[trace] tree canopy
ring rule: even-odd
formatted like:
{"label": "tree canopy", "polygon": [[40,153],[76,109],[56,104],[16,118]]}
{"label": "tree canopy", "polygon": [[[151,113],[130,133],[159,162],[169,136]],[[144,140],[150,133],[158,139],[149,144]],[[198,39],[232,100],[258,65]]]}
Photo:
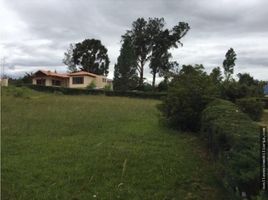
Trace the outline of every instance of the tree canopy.
{"label": "tree canopy", "polygon": [[165,28],[165,23],[164,18],[149,18],[147,21],[143,18],[139,18],[133,22],[131,30],[128,30],[123,37],[130,37],[132,42],[133,48],[136,56],[137,62],[137,69],[139,76],[139,86],[142,87],[144,79],[144,68],[147,61],[151,61],[150,62],[149,66],[153,75],[153,87],[155,84],[155,80],[156,74],[162,72],[161,75],[165,74],[163,72],[168,71],[170,67],[175,66],[170,63],[171,54],[167,51],[172,47],[177,48],[178,44],[182,45],[180,39],[185,36],[190,28],[188,24],[184,22],[180,22],[170,30]]}
{"label": "tree canopy", "polygon": [[75,48],[73,50],[73,60],[75,64],[76,65],[80,65],[80,69],[89,72],[100,75],[107,75],[108,73],[108,69],[110,61],[108,56],[106,47],[102,45],[100,40],[92,39],[87,39],[83,41],[83,42],[75,44]]}
{"label": "tree canopy", "polygon": [[100,40],[92,39],[85,39],[84,41],[77,43],[74,45],[70,44],[70,46],[68,50],[64,54],[64,56],[63,63],[68,66],[68,70],[71,72],[77,71],[77,66],[81,70],[89,72],[100,75],[107,75],[110,61],[107,53],[108,51],[104,45],[102,45]]}
{"label": "tree canopy", "polygon": [[227,82],[229,81],[234,71],[234,69],[236,58],[236,54],[234,50],[232,49],[234,48],[230,48],[227,52],[225,56],[225,60],[223,62],[223,67],[224,71],[225,79]]}
{"label": "tree canopy", "polygon": [[201,65],[197,65],[193,66],[189,65],[183,65],[179,73],[175,75],[170,84],[167,97],[163,101],[159,108],[162,112],[165,122],[172,127],[184,130],[190,130],[195,131],[199,130],[200,124],[201,113],[205,106],[207,102],[206,96],[218,96],[218,92],[216,87],[213,83],[211,79],[204,70],[204,67]]}

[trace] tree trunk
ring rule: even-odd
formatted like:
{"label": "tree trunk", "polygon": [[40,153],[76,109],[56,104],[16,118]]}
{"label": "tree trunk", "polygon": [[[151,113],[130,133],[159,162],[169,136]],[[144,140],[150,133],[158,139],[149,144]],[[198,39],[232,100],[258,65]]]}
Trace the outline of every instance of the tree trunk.
{"label": "tree trunk", "polygon": [[139,87],[142,88],[143,84],[143,77],[144,65],[144,61],[141,61],[140,65],[141,63],[140,74]]}
{"label": "tree trunk", "polygon": [[152,84],[154,90],[155,88],[155,84],[156,72],[153,72],[153,81]]}

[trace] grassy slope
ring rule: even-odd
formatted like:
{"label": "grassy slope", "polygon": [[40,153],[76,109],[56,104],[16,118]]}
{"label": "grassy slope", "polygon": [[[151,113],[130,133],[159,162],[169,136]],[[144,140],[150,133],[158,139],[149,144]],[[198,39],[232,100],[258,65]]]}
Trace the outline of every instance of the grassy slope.
{"label": "grassy slope", "polygon": [[74,96],[46,95],[38,93],[33,93],[30,98],[7,96],[2,96],[2,199],[150,199],[222,199],[223,191],[213,175],[213,169],[201,155],[202,150],[198,141],[195,137],[185,134],[179,134],[158,125],[158,113],[155,107],[158,101],[114,97],[94,96]]}

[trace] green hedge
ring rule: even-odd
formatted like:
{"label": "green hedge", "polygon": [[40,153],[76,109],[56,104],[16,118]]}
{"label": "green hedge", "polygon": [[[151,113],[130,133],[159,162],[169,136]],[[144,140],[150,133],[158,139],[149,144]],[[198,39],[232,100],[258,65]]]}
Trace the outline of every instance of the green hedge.
{"label": "green hedge", "polygon": [[95,95],[100,94],[104,94],[104,91],[102,90],[84,89],[73,88],[55,87],[51,86],[33,85],[27,85],[27,87],[28,87],[35,90],[45,92],[60,92],[67,95],[88,95],[90,94]]}
{"label": "green hedge", "polygon": [[154,92],[133,91],[107,91],[99,89],[81,89],[73,88],[55,87],[51,86],[33,85],[23,85],[38,91],[47,92],[52,92],[52,93],[56,92],[60,92],[67,95],[98,95],[115,96],[132,97],[141,98],[156,99],[160,99],[165,96],[166,96],[166,93]]}
{"label": "green hedge", "polygon": [[116,96],[133,97],[140,98],[157,99],[161,99],[161,98],[166,96],[167,94],[163,92],[151,92],[135,91],[105,91],[105,95],[110,96]]}
{"label": "green hedge", "polygon": [[233,189],[238,188],[240,192],[244,191],[249,195],[254,195],[258,193],[259,185],[259,129],[258,125],[251,120],[247,115],[240,111],[236,105],[228,101],[217,99],[210,103],[202,113],[202,131],[203,137],[205,137],[208,143],[209,148],[213,154],[217,164],[219,165],[221,179],[223,180],[226,186]]}

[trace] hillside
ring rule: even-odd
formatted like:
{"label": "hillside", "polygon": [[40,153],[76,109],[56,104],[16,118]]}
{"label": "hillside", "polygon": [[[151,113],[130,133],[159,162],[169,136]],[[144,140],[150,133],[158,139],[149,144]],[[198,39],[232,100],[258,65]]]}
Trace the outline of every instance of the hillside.
{"label": "hillside", "polygon": [[57,94],[48,94],[35,92],[25,89],[5,88],[2,95],[2,199],[112,199],[208,199],[212,200],[226,199],[226,194],[215,177],[215,172],[212,165],[207,160],[200,141],[191,134],[173,131],[164,127],[159,124],[156,106],[159,102],[155,100],[145,100],[115,97],[95,96],[68,96]]}

